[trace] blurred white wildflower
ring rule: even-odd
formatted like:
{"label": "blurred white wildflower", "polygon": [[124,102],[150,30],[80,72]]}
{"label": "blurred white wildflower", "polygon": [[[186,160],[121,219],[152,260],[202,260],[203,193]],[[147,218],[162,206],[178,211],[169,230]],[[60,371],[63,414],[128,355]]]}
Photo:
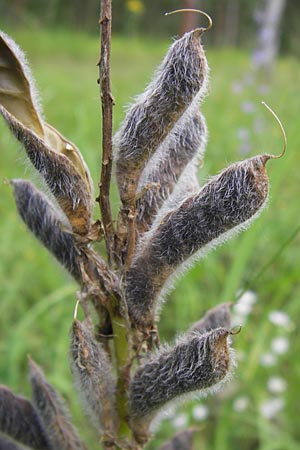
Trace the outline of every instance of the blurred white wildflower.
{"label": "blurred white wildflower", "polygon": [[271,343],[271,348],[274,353],[279,354],[283,354],[287,352],[289,348],[289,340],[285,337],[277,337],[273,339]]}
{"label": "blurred white wildflower", "polygon": [[260,407],[260,411],[261,415],[267,419],[272,419],[277,416],[278,413],[283,409],[284,405],[284,399],[280,398],[272,398],[263,402]]}
{"label": "blurred white wildflower", "polygon": [[283,393],[286,389],[287,388],[287,384],[286,380],[281,377],[277,376],[274,376],[270,377],[267,383],[267,387],[270,393],[276,394],[280,394]]}
{"label": "blurred white wildflower", "polygon": [[237,135],[240,140],[248,140],[250,136],[250,132],[249,129],[248,129],[244,127],[239,127],[237,130]]}
{"label": "blurred white wildflower", "polygon": [[275,310],[270,312],[268,317],[271,323],[272,323],[275,325],[282,327],[287,327],[290,323],[290,317],[284,312],[279,310]]}
{"label": "blurred white wildflower", "polygon": [[242,83],[243,82],[237,81],[235,81],[233,82],[231,87],[234,94],[239,94],[243,91],[244,87]]}
{"label": "blurred white wildflower", "polygon": [[261,355],[260,360],[261,365],[265,367],[269,367],[273,366],[277,363],[277,359],[275,355],[272,353],[266,353]]}
{"label": "blurred white wildflower", "polygon": [[175,416],[172,421],[172,426],[173,424],[174,429],[181,429],[186,427],[188,423],[188,418],[187,414],[182,413]]}
{"label": "blurred white wildflower", "polygon": [[193,418],[197,421],[202,421],[206,419],[209,415],[209,411],[207,407],[207,406],[200,404],[198,405],[197,405],[193,408],[192,413]]}
{"label": "blurred white wildflower", "polygon": [[250,142],[242,142],[238,149],[238,153],[241,155],[246,155],[251,152],[252,148],[252,146]]}
{"label": "blurred white wildflower", "polygon": [[249,291],[245,291],[239,298],[238,301],[234,304],[233,309],[233,324],[239,324],[243,325],[244,324],[247,317],[251,312],[254,304],[257,300],[257,295],[253,291],[247,290]]}
{"label": "blurred white wildflower", "polygon": [[236,398],[233,403],[233,409],[237,412],[242,412],[246,410],[248,408],[249,404],[249,398],[245,396],[240,396]]}
{"label": "blurred white wildflower", "polygon": [[247,114],[252,114],[254,113],[256,109],[254,104],[253,102],[248,100],[249,101],[246,101],[242,102],[241,107],[242,111]]}

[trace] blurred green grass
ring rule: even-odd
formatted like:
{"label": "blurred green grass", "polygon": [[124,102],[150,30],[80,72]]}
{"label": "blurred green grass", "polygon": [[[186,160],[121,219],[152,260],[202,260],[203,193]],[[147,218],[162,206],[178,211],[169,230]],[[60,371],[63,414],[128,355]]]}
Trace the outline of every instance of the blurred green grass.
{"label": "blurred green grass", "polygon": [[[257,294],[258,300],[240,335],[235,338],[235,347],[239,355],[243,355],[233,381],[223,393],[207,400],[211,417],[201,423],[201,435],[197,444],[199,449],[230,450],[238,449],[285,450],[298,448],[300,439],[298,423],[298,392],[300,369],[298,358],[300,347],[299,331],[300,301],[299,274],[299,224],[300,138],[298,120],[300,96],[300,63],[292,58],[281,58],[273,75],[266,80],[253,75],[248,53],[235,50],[218,50],[207,48],[207,55],[211,70],[211,90],[203,106],[210,134],[205,164],[199,175],[202,181],[228,164],[243,157],[240,152],[239,129],[250,130],[251,157],[262,152],[280,154],[282,138],[274,119],[259,103],[263,99],[273,107],[283,122],[288,138],[288,149],[285,158],[267,164],[271,187],[269,206],[249,229],[207,256],[180,279],[162,311],[161,331],[164,338],[170,340],[199,318],[208,308],[224,301],[234,301],[238,290],[251,289]],[[0,267],[0,352],[0,381],[21,393],[28,393],[26,358],[28,353],[44,367],[49,379],[63,394],[70,404],[76,420],[93,448],[99,448],[95,436],[83,423],[81,409],[74,394],[67,358],[69,340],[68,335],[75,303],[76,285],[27,231],[16,214],[10,187],[1,182],[0,209],[1,262]],[[79,146],[90,168],[96,186],[99,175],[101,130],[97,65],[99,46],[95,37],[56,30],[7,30],[26,52],[42,98],[44,114],[48,121]],[[126,39],[115,36],[112,47],[112,88],[116,103],[114,110],[114,129],[124,117],[124,108],[143,88],[168,47],[169,43],[142,39]],[[38,179],[26,162],[22,151],[1,121],[0,125],[1,179],[21,177]],[[261,403],[269,396],[266,385],[268,378],[275,374],[285,378],[288,387],[284,394],[285,407],[274,420],[267,420],[260,412]],[[275,366],[265,368],[260,363],[261,354],[268,352],[273,338],[282,334],[290,340],[289,350],[279,357]],[[272,310],[283,310],[292,318],[288,330],[277,329],[267,318]],[[240,413],[234,409],[234,399],[244,394],[250,399],[247,411]],[[165,421],[157,436],[163,439],[172,432],[172,421]],[[253,133],[253,125],[258,119],[266,123],[262,132]],[[246,101],[251,101],[256,111],[246,114],[241,106]],[[117,191],[113,185],[112,202],[116,213],[118,206]],[[191,407],[180,407],[194,424]],[[263,98],[258,89],[263,83],[269,86]],[[234,93],[233,84],[242,82],[242,92]],[[149,448],[158,448],[159,438]],[[256,277],[266,265],[266,270]],[[285,246],[294,232],[293,239]]]}

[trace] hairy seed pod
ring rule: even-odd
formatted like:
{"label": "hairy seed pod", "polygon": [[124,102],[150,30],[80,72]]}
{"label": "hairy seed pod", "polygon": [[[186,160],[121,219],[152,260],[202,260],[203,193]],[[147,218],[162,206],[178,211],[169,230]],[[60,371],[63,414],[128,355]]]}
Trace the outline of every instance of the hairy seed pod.
{"label": "hairy seed pod", "polygon": [[231,323],[230,308],[231,304],[230,302],[226,302],[215,307],[206,312],[203,318],[194,324],[192,326],[190,330],[191,333],[197,332],[203,334],[214,329],[221,327],[228,329],[232,328],[231,327]]}
{"label": "hairy seed pod", "polygon": [[70,273],[80,284],[81,280],[81,272],[79,262],[79,251],[76,246],[73,235],[69,232],[64,230],[59,215],[43,193],[38,190],[33,184],[24,180],[16,179],[11,181],[14,189],[14,193],[17,209],[22,219],[29,229]]}
{"label": "hairy seed pod", "polygon": [[0,111],[14,135],[24,146],[28,156],[32,163],[42,176],[71,223],[74,232],[83,235],[87,234],[90,229],[93,203],[93,188],[88,169],[80,152],[73,143],[69,141],[51,126],[44,122],[39,111],[37,97],[31,75],[22,52],[14,42],[5,33],[0,33]]}
{"label": "hairy seed pod", "polygon": [[180,431],[168,441],[159,448],[159,450],[193,450],[193,440],[194,434],[198,431],[197,428],[191,428]]}
{"label": "hairy seed pod", "polygon": [[[19,443],[11,440],[6,436],[0,434],[0,449],[3,450],[27,450],[30,448],[26,446],[26,447]],[[34,449],[37,450],[39,449]]]}
{"label": "hairy seed pod", "polygon": [[75,429],[69,419],[63,400],[46,379],[41,369],[29,358],[30,380],[32,388],[32,397],[33,403],[46,430],[54,449],[65,450],[85,450],[85,449]]}
{"label": "hairy seed pod", "polygon": [[203,29],[198,29],[187,33],[181,38],[174,42],[161,64],[153,80],[128,111],[119,131],[115,137],[115,145],[118,149],[116,165],[118,184],[122,201],[125,202],[135,196],[135,192],[139,177],[145,165],[185,111],[191,104],[197,95],[201,96],[206,92],[208,68],[203,48],[199,39]]}
{"label": "hairy seed pod", "polygon": [[70,363],[75,385],[80,394],[84,406],[94,425],[97,430],[104,430],[112,435],[115,430],[116,415],[115,408],[115,395],[116,383],[112,374],[112,368],[106,352],[101,344],[95,340],[95,337],[90,325],[82,323],[75,319],[72,326],[71,333]]}
{"label": "hairy seed pod", "polygon": [[146,190],[143,195],[137,200],[137,225],[140,232],[148,231],[157,213],[164,203],[170,196],[189,162],[194,159],[201,160],[203,156],[206,143],[207,130],[204,117],[198,110],[198,101],[191,111],[187,111],[181,118],[160,147],[146,166],[139,182],[138,191]]}
{"label": "hairy seed pod", "polygon": [[173,347],[160,350],[159,354],[153,357],[141,367],[137,371],[131,383],[130,390],[130,406],[133,419],[143,422],[143,418],[152,420],[155,414],[170,401],[189,393],[197,391],[207,394],[207,389],[223,381],[233,365],[228,345],[227,339],[230,332],[223,328],[219,328],[202,335],[196,332],[192,335],[188,335],[183,338]]}
{"label": "hairy seed pod", "polygon": [[183,263],[193,256],[201,256],[210,248],[225,240],[233,233],[245,228],[251,219],[256,217],[266,203],[268,191],[268,181],[265,166],[266,161],[271,158],[268,154],[233,164],[212,179],[202,188],[198,194],[188,198],[176,209],[169,213],[163,218],[153,224],[152,230],[148,233],[128,272],[126,282],[126,293],[129,315],[134,326],[152,326],[157,307],[158,299],[163,287],[170,276]]}
{"label": "hairy seed pod", "polygon": [[[6,434],[15,440],[33,449],[42,450],[54,450],[48,438],[41,422],[36,411],[31,402],[23,397],[15,395],[12,391],[5,386],[0,386],[0,432]],[[7,449],[2,444],[0,439],[0,449]]]}

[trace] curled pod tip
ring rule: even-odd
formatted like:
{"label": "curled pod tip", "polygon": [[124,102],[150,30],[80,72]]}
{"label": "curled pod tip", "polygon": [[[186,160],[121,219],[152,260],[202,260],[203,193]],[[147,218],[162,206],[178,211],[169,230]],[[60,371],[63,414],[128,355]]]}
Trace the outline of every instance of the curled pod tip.
{"label": "curled pod tip", "polygon": [[278,155],[266,154],[262,156],[263,160],[263,162],[265,165],[267,161],[271,159],[278,159],[284,156],[286,151],[287,145],[287,139],[284,127],[283,126],[281,121],[278,116],[266,102],[262,101],[261,103],[268,109],[275,118],[280,127],[280,128],[282,132],[284,144],[283,143],[283,148],[280,154]]}
{"label": "curled pod tip", "polygon": [[185,12],[194,12],[199,13],[205,16],[208,20],[208,26],[205,28],[201,27],[196,29],[193,31],[197,31],[201,34],[211,29],[213,24],[212,18],[205,12],[201,10],[196,9],[192,9],[186,8],[188,9],[180,9],[165,13],[165,16],[171,15],[176,13]]}

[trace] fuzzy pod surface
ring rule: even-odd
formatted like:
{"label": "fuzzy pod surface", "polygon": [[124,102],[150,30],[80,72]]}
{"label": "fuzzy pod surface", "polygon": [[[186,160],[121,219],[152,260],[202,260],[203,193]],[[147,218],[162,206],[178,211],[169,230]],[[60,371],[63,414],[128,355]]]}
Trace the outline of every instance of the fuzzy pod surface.
{"label": "fuzzy pod surface", "polygon": [[[36,410],[30,401],[23,397],[15,395],[11,390],[4,386],[0,386],[0,432],[4,433],[13,439],[35,450],[54,450],[54,447],[51,445],[41,421]],[[0,440],[0,448],[6,449],[6,445],[3,448]]]}
{"label": "fuzzy pod surface", "polygon": [[[192,112],[188,112],[184,114],[165,140],[158,151],[153,157],[154,161],[150,160],[141,176],[139,183],[138,190],[146,189],[143,195],[137,200],[137,225],[140,232],[147,231],[151,226],[157,213],[164,203],[170,196],[184,171],[187,166],[194,158],[198,161],[203,158],[204,150],[207,138],[207,130],[205,120],[203,116],[198,109],[198,101]],[[150,185],[157,184],[157,187]]]}
{"label": "fuzzy pod surface", "polygon": [[82,323],[75,319],[72,326],[71,333],[70,364],[74,382],[85,408],[95,427],[98,431],[104,429],[112,434],[115,430],[116,417],[115,404],[115,395],[116,383],[112,373],[112,368],[106,352],[101,344],[96,340],[91,326],[86,323]]}
{"label": "fuzzy pod surface", "polygon": [[136,101],[128,111],[124,120],[114,140],[115,146],[118,150],[116,160],[117,180],[122,201],[126,201],[135,195],[135,191],[139,177],[145,165],[185,111],[193,101],[197,95],[206,90],[208,68],[204,51],[199,39],[201,30],[193,30],[173,43],[157,71],[152,81],[143,93],[137,97]]}
{"label": "fuzzy pod surface", "polygon": [[197,322],[193,324],[190,330],[191,333],[198,332],[201,334],[203,334],[214,329],[221,327],[228,329],[232,328],[231,327],[231,321],[230,308],[231,304],[230,302],[226,302],[208,310],[202,319]]}
{"label": "fuzzy pod surface", "polygon": [[54,448],[54,449],[65,450],[86,450],[77,432],[71,423],[66,408],[62,399],[55,389],[48,383],[42,370],[29,358],[30,377],[30,381],[32,389],[32,400],[41,420]]}
{"label": "fuzzy pod surface", "polygon": [[44,194],[37,189],[33,184],[27,181],[19,179],[11,180],[14,191],[14,195],[18,212],[24,222],[30,230],[56,258],[70,273],[80,284],[81,280],[81,272],[79,262],[79,252],[76,246],[73,235],[67,231],[63,231],[63,226],[57,213]]}
{"label": "fuzzy pod surface", "polygon": [[133,417],[141,419],[147,417],[151,418],[170,401],[194,391],[204,391],[218,383],[226,377],[232,364],[227,339],[230,332],[222,327],[202,335],[196,333],[186,336],[172,348],[163,349],[159,353],[137,370],[130,387],[130,404]]}
{"label": "fuzzy pod surface", "polygon": [[200,256],[210,248],[225,240],[233,233],[239,231],[245,227],[251,219],[255,218],[266,203],[268,192],[268,180],[265,168],[266,156],[263,155],[233,164],[214,177],[195,195],[187,198],[179,207],[168,214],[152,227],[137,253],[127,276],[126,283],[126,293],[129,315],[134,326],[152,326],[156,312],[159,296],[168,278],[185,262],[192,256]]}

